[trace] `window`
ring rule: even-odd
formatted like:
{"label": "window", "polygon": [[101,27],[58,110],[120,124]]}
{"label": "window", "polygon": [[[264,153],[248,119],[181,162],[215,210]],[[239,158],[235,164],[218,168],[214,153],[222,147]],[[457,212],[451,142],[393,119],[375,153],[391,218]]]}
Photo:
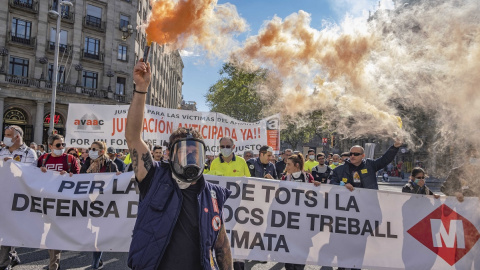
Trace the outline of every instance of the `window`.
{"label": "window", "polygon": [[[59,44],[60,52],[64,52],[66,50],[68,41],[68,32],[64,30],[60,30],[60,37]],[[56,29],[55,28],[51,28],[50,40],[49,44],[50,50],[54,50],[55,48]]]}
{"label": "window", "polygon": [[99,28],[101,28],[102,9],[98,7],[91,5],[87,5],[87,9],[86,22],[87,25]]}
{"label": "window", "polygon": [[97,87],[98,78],[98,74],[97,72],[87,71],[83,71],[83,86],[87,88],[89,88],[96,89]]}
{"label": "window", "polygon": [[[65,67],[63,66],[59,66],[58,71],[58,73],[57,82],[64,83],[65,83],[65,73],[64,75]],[[53,68],[53,64],[49,64],[48,75],[48,80],[51,81],[52,81]]]}
{"label": "window", "polygon": [[129,23],[129,17],[124,15],[120,15],[120,23],[119,27],[121,31],[124,27],[127,28]]}
{"label": "window", "polygon": [[23,77],[28,77],[28,72],[29,60],[15,57],[10,57],[10,62],[9,73],[12,75]]}
{"label": "window", "polygon": [[119,95],[125,95],[125,91],[126,79],[127,78],[117,77],[116,91],[115,93]]}
{"label": "window", "polygon": [[16,18],[12,18],[12,26],[11,33],[13,42],[14,41],[20,42],[30,40],[31,32],[31,22]]}
{"label": "window", "polygon": [[119,45],[118,48],[118,60],[127,61],[127,46],[121,45]]}
{"label": "window", "polygon": [[101,40],[89,37],[88,37],[85,38],[84,49],[84,56],[90,58],[99,59],[99,53],[100,41]]}

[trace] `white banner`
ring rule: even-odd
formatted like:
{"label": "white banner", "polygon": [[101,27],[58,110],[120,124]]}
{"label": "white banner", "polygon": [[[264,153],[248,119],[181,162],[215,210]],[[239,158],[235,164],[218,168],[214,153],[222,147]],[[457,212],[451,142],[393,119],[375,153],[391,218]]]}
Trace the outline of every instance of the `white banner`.
{"label": "white banner", "polygon": [[[480,262],[479,231],[480,215],[478,198],[466,198],[462,204],[454,198],[434,199],[430,196],[415,195],[360,189],[350,192],[343,187],[324,185],[317,187],[310,184],[249,178],[221,177],[208,175],[208,179],[230,189],[233,193],[226,203],[224,216],[234,258],[252,260],[285,262],[316,265],[376,269],[476,269]],[[0,245],[84,251],[128,251],[137,210],[138,190],[130,172],[117,176],[113,174],[84,174],[71,177],[54,172],[41,173],[39,169],[30,165],[0,161],[1,188],[0,193]]]}
{"label": "white banner", "polygon": [[[207,146],[207,154],[219,153],[219,139],[224,136],[230,136],[235,140],[236,154],[241,154],[246,150],[252,150],[258,153],[259,148],[263,145],[269,145],[274,149],[275,153],[279,152],[280,129],[279,114],[269,117],[254,123],[242,122],[220,113],[191,111],[162,108],[147,105],[145,111],[143,134],[143,138],[155,145],[167,145],[170,134],[179,127],[198,129],[202,135]],[[120,149],[126,149],[125,130],[129,105],[105,105],[83,104],[70,104],[66,124],[67,133],[65,140],[67,145],[75,147],[89,147],[94,140],[102,140],[108,145]]]}

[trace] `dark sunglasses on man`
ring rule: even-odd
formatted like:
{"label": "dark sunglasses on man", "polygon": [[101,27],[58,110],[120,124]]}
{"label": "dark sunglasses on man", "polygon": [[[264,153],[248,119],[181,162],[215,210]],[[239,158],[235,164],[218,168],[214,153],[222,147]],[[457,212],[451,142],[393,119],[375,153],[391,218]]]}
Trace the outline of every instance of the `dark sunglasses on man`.
{"label": "dark sunglasses on man", "polygon": [[65,147],[66,145],[66,143],[58,143],[54,145],[56,148]]}
{"label": "dark sunglasses on man", "polygon": [[363,154],[361,153],[355,152],[351,152],[350,151],[349,156],[353,156],[351,155],[355,156],[359,156]]}

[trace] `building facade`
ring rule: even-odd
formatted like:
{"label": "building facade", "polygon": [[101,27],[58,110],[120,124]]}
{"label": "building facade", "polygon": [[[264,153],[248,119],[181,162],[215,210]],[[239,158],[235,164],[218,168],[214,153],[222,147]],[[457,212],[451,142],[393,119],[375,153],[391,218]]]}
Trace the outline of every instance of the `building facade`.
{"label": "building facade", "polygon": [[[59,59],[56,97],[55,116],[50,118],[50,112],[52,93],[52,83],[57,17],[51,10],[57,10],[58,0],[0,0],[0,4],[4,7],[0,11],[0,103],[0,127],[15,124],[25,129],[25,142],[45,143],[50,120],[53,119],[56,131],[64,136],[66,132],[64,125],[68,116],[68,104],[73,103],[106,104],[129,104],[134,90],[132,71],[136,62],[143,54],[146,42],[146,36],[142,27],[137,27],[145,22],[150,13],[151,7],[146,0],[135,1],[127,0],[76,0],[67,5],[61,2],[60,11],[61,22],[59,44]],[[149,59],[152,63],[153,77],[147,100],[148,104],[171,108],[179,108],[181,101],[182,77],[183,63],[178,52],[167,53],[164,46],[153,45]]]}

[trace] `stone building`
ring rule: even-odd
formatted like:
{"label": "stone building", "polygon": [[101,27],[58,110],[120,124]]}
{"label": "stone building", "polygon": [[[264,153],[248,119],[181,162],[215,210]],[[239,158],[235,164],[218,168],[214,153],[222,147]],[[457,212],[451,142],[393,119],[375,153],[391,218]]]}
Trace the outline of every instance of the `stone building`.
{"label": "stone building", "polygon": [[[68,116],[68,104],[73,103],[106,104],[128,104],[131,99],[134,87],[131,73],[136,62],[143,54],[146,42],[146,38],[143,28],[139,27],[149,16],[151,8],[147,0],[134,1],[128,0],[76,0],[67,5],[61,1],[58,80],[54,122],[57,133],[65,135],[66,131],[64,125]],[[0,127],[15,124],[25,129],[25,142],[45,143],[50,120],[50,112],[52,92],[52,78],[54,58],[57,16],[48,11],[57,9],[58,0],[0,0],[0,5],[4,7],[0,11],[0,113]],[[183,61],[178,52],[167,53],[164,46],[152,45],[150,56],[153,76],[147,99],[148,104],[170,108],[178,108],[181,103]]]}

